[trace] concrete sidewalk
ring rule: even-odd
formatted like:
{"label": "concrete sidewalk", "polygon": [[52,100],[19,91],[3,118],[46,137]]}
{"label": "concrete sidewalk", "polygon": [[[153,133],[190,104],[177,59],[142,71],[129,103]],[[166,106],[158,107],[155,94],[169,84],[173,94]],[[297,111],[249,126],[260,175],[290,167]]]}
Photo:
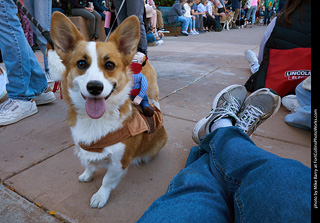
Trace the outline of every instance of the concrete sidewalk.
{"label": "concrete sidewalk", "polygon": [[[78,183],[78,177],[84,169],[81,165],[79,160],[73,153],[73,143],[67,122],[67,106],[57,93],[57,100],[51,104],[38,107],[39,112],[35,115],[12,125],[0,128],[0,174],[1,182],[5,185],[0,185],[0,222],[91,222],[122,222],[127,223],[136,222],[149,206],[160,196],[164,194],[170,181],[184,166],[191,147],[195,145],[191,138],[192,129],[196,122],[208,114],[213,99],[220,90],[232,84],[244,84],[250,75],[248,63],[244,57],[244,50],[250,49],[258,53],[260,41],[266,26],[257,26],[253,28],[234,29],[217,33],[213,32],[187,37],[165,37],[163,46],[149,48],[149,55],[150,62],[157,71],[160,91],[160,104],[164,115],[165,125],[168,135],[168,141],[157,157],[148,164],[130,168],[128,172],[118,186],[112,193],[106,206],[100,210],[90,208],[89,203],[91,197],[100,187],[104,172],[97,172],[93,181],[89,183]],[[311,136],[310,132],[291,127],[284,122],[284,118],[289,112],[282,106],[278,113],[272,118],[261,125],[252,136],[252,140],[261,148],[276,154],[282,157],[295,159],[310,167],[311,163]],[[37,51],[37,56],[43,65],[43,60],[41,54]]]}

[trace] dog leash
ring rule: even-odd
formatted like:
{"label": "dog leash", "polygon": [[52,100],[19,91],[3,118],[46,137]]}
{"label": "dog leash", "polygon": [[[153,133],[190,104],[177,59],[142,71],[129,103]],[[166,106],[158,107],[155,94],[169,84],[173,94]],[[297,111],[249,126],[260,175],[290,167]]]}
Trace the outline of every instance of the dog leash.
{"label": "dog leash", "polygon": [[53,48],[54,48],[54,44],[51,38],[50,31],[45,31],[44,29],[39,23],[29,12],[21,3],[19,0],[13,0],[14,2],[21,11],[22,9],[22,11],[35,26],[40,31],[42,35],[52,47]]}
{"label": "dog leash", "polygon": [[116,16],[115,20],[114,20],[109,32],[105,40],[106,43],[110,35],[115,24],[115,21],[116,23],[120,12],[121,11],[124,4],[126,0],[123,0],[116,15]]}

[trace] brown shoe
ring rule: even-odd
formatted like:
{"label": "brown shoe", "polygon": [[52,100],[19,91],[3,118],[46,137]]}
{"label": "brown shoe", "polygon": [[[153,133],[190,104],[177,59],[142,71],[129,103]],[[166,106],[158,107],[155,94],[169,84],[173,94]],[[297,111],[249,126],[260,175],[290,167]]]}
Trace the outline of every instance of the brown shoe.
{"label": "brown shoe", "polygon": [[152,117],[154,113],[154,109],[150,107],[147,107],[143,108],[143,114],[147,117]]}

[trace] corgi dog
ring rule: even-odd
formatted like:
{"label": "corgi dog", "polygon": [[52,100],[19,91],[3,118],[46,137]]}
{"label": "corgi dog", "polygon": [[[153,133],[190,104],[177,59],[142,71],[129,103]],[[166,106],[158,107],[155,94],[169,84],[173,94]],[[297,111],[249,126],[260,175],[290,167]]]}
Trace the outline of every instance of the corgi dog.
{"label": "corgi dog", "polygon": [[[90,203],[91,208],[101,208],[105,206],[111,192],[118,184],[127,171],[130,164],[138,164],[142,162],[147,162],[157,154],[166,143],[167,135],[163,124],[149,133],[144,130],[123,138],[120,137],[122,132],[129,133],[136,131],[135,124],[131,125],[139,114],[138,108],[134,107],[129,96],[132,84],[131,73],[129,66],[137,50],[137,46],[140,38],[140,24],[137,16],[130,16],[113,32],[107,42],[87,42],[71,21],[61,13],[57,12],[52,14],[51,25],[51,36],[54,43],[54,50],[58,57],[54,60],[62,62],[62,89],[63,97],[68,105],[68,120],[75,145],[75,152],[85,169],[79,177],[80,182],[91,182],[94,172],[99,168],[106,168],[107,171],[103,178],[102,184],[98,191],[92,196]],[[156,104],[154,108],[159,107],[158,100],[158,89],[156,73],[151,65],[147,61],[144,72],[150,72],[147,76],[149,86],[147,94],[151,103]],[[109,137],[113,139],[111,143]],[[109,139],[109,143],[104,142]]]}

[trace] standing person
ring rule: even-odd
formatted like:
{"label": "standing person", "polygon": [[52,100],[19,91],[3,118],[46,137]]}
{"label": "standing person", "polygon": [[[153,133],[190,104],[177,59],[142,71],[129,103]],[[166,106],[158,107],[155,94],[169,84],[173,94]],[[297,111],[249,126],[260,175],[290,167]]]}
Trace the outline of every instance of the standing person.
{"label": "standing person", "polygon": [[257,7],[259,3],[259,0],[252,0],[252,2],[250,8],[248,9],[246,19],[249,20],[251,16],[251,24],[250,28],[253,28],[255,22]]}
{"label": "standing person", "polygon": [[[46,31],[50,31],[50,27],[52,10],[52,0],[24,0],[24,5],[25,7],[29,12],[38,22],[43,28]],[[46,55],[46,48],[47,40],[42,35],[40,31],[35,27],[33,23],[31,23],[31,26],[34,34],[36,35],[37,39],[37,43],[44,57],[44,63],[46,76],[48,80],[49,83],[53,82],[52,78],[50,74],[48,63],[48,59]]]}
{"label": "standing person", "polygon": [[123,1],[124,0],[113,0],[113,3],[115,7],[117,14],[119,11],[118,19],[118,26],[124,20],[128,17],[132,15],[136,15],[138,18],[140,22],[140,40],[138,46],[138,51],[144,53],[147,57],[147,40],[145,26],[143,17],[145,8],[145,4],[144,0],[125,0],[125,2],[119,13],[120,7]]}
{"label": "standing person", "polygon": [[249,137],[256,128],[274,114],[280,105],[280,97],[274,94],[267,88],[256,91],[246,98],[247,90],[241,85],[232,85],[221,91],[214,99],[212,105],[212,110],[209,115],[198,122],[193,129],[193,139],[199,146],[191,148],[185,167],[173,179],[170,183],[166,193],[155,201],[138,221],[139,223],[195,222],[207,223],[212,222],[257,222],[261,223],[304,222],[311,222],[311,169],[296,160],[282,158],[257,147]]}
{"label": "standing person", "polygon": [[0,105],[0,126],[8,125],[19,121],[38,112],[37,105],[53,102],[56,98],[48,86],[45,74],[38,62],[36,57],[26,39],[19,21],[16,15],[18,10],[12,0],[0,0],[0,48],[7,71],[7,77],[9,82],[6,86],[6,90],[8,95],[8,99]]}
{"label": "standing person", "polygon": [[233,27],[231,28],[236,28],[236,20],[239,19],[240,19],[240,1],[242,0],[232,0],[232,9],[235,13],[233,19]]}
{"label": "standing person", "polygon": [[264,19],[264,25],[268,25],[270,22],[272,11],[274,3],[274,0],[265,0],[264,3],[265,8]]}
{"label": "standing person", "polygon": [[93,5],[91,8],[89,5],[87,0],[71,0],[71,11],[73,16],[81,16],[88,20],[89,22],[89,30],[90,40],[94,40],[93,41],[98,39],[100,35],[101,23],[101,18],[100,14],[96,11],[95,11]]}

